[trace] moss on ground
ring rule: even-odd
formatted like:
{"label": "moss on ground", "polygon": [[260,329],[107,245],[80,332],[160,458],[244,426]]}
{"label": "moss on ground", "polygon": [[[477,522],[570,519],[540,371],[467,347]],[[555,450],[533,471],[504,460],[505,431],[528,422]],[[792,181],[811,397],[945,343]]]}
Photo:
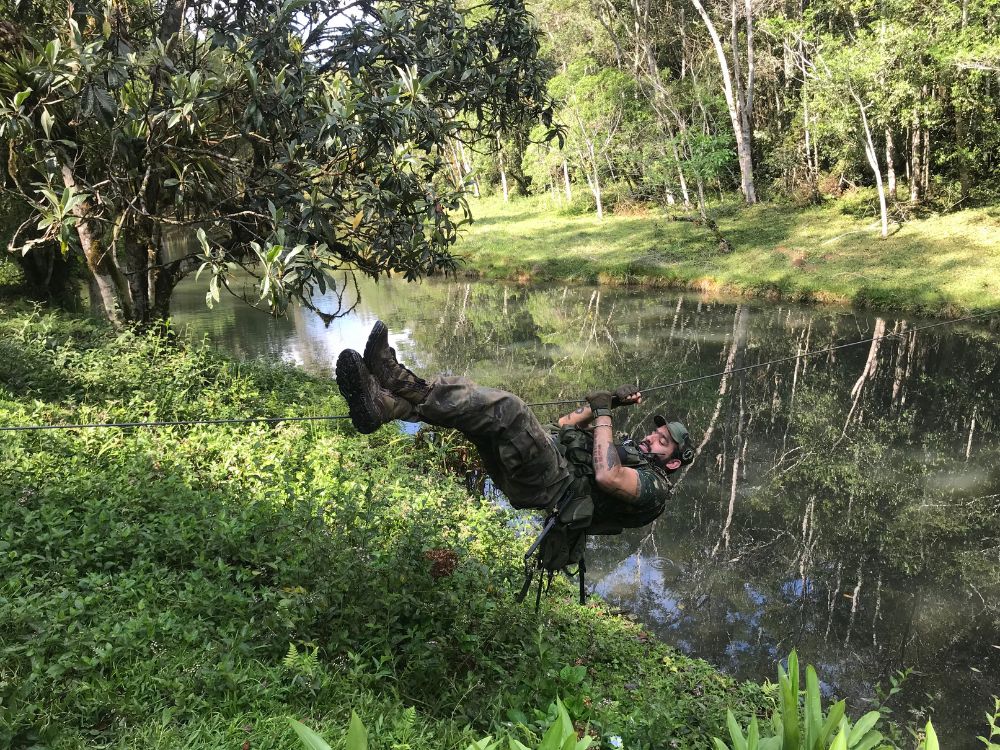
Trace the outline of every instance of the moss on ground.
{"label": "moss on ground", "polygon": [[748,209],[729,203],[712,209],[721,232],[734,245],[733,253],[721,253],[710,231],[687,221],[671,221],[664,211],[649,209],[634,215],[607,215],[602,223],[592,215],[569,215],[545,196],[504,203],[495,197],[471,203],[475,219],[455,248],[469,273],[481,276],[535,281],[568,280],[675,286],[780,299],[829,302],[947,315],[1000,307],[1000,207],[980,208],[916,219],[890,227],[891,236],[881,240],[876,217],[864,216],[865,207],[850,199],[806,208],[765,203]]}

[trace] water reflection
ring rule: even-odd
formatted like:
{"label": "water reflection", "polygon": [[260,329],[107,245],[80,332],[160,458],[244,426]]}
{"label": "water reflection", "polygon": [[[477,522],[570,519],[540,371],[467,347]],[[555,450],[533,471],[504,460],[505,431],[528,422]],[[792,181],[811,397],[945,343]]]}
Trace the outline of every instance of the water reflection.
{"label": "water reflection", "polygon": [[[688,423],[697,448],[697,459],[680,478],[676,501],[653,527],[598,541],[587,561],[591,579],[601,596],[637,614],[665,640],[741,676],[773,679],[776,659],[793,647],[816,666],[832,693],[848,697],[858,707],[873,696],[873,684],[906,667],[916,668],[899,697],[908,708],[933,707],[936,726],[950,747],[973,747],[992,693],[1000,692],[1000,498],[996,386],[1000,341],[990,325],[966,323],[914,332],[924,321],[838,309],[719,302],[688,295],[585,288],[514,288],[496,284],[427,283],[419,286],[385,283],[364,286],[357,313],[326,328],[315,316],[299,311],[283,322],[232,304],[205,311],[202,291],[183,285],[175,299],[176,318],[238,355],[287,359],[319,374],[329,374],[342,347],[360,348],[375,317],[386,320],[403,359],[426,372],[447,371],[513,390],[530,402],[574,398],[594,387],[632,381],[646,387],[816,350],[876,335],[894,334],[878,342],[649,393],[641,407],[619,415],[615,424],[634,432],[645,432],[650,415],[664,411]],[[560,410],[542,408],[539,417],[553,419]]]}

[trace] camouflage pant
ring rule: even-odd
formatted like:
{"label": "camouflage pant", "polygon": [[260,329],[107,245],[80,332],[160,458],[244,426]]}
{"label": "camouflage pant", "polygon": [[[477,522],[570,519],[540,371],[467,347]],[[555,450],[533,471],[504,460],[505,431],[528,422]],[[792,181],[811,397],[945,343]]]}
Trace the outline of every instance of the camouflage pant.
{"label": "camouflage pant", "polygon": [[469,379],[461,377],[439,377],[431,382],[432,390],[426,399],[417,409],[419,417],[430,424],[458,429],[475,445],[491,478],[515,508],[545,508],[561,496],[572,479],[566,461],[556,448],[547,431],[521,399],[506,391],[479,386]]}

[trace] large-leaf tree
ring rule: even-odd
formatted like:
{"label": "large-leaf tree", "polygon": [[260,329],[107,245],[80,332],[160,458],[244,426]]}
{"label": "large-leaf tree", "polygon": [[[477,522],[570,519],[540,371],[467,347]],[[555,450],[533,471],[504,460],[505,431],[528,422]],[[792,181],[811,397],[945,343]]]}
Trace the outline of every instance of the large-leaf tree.
{"label": "large-leaf tree", "polygon": [[[538,122],[552,126],[535,26],[522,0],[489,0],[471,7],[459,0],[314,0],[212,2],[208,0],[108,0],[68,3],[3,0],[9,5],[0,40],[0,133],[3,162],[1,190],[31,210],[15,231],[9,250],[23,254],[54,247],[82,258],[93,307],[115,323],[150,323],[168,315],[171,289],[187,273],[199,267],[207,279],[209,300],[228,290],[276,312],[297,300],[329,316],[344,311],[337,294],[330,310],[319,295],[343,291],[341,272],[358,271],[375,277],[392,273],[412,279],[454,266],[450,248],[468,211],[461,196],[439,175],[446,167],[446,149],[458,139],[473,141]],[[232,281],[240,267],[256,279],[254,291]]]}

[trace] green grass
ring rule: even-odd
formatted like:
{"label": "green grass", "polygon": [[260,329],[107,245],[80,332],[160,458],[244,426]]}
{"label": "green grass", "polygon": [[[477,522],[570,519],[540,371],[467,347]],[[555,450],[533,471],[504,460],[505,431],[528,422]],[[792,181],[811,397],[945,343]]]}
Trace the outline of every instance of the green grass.
{"label": "green grass", "polygon": [[[387,428],[366,438],[342,422],[149,429],[0,432],[0,747],[21,748],[290,748],[298,745],[284,717],[297,717],[340,745],[352,708],[369,728],[373,748],[462,748],[487,733],[536,740],[554,717],[549,705],[558,695],[597,736],[620,735],[628,748],[702,748],[724,731],[727,706],[743,720],[769,700],[761,687],[728,679],[703,661],[687,658],[599,604],[579,608],[570,585],[557,586],[539,614],[514,602],[525,539],[515,537],[511,515],[468,491],[444,467],[447,454]],[[112,420],[217,418],[282,414],[342,414],[346,411],[334,385],[282,366],[235,365],[196,345],[168,336],[116,333],[86,320],[0,304],[0,425]],[[436,578],[430,553],[454,555],[455,570]]]}
{"label": "green grass", "polygon": [[470,274],[526,280],[570,280],[676,286],[778,299],[834,302],[948,315],[1000,306],[1000,207],[967,210],[890,225],[891,237],[880,239],[877,216],[867,215],[863,195],[809,208],[770,204],[746,208],[730,203],[712,208],[722,234],[734,245],[732,254],[721,254],[711,233],[696,225],[668,220],[665,212],[653,208],[639,215],[607,215],[602,223],[592,214],[570,216],[545,196],[503,202],[495,197],[472,202],[474,221],[456,247]]}

